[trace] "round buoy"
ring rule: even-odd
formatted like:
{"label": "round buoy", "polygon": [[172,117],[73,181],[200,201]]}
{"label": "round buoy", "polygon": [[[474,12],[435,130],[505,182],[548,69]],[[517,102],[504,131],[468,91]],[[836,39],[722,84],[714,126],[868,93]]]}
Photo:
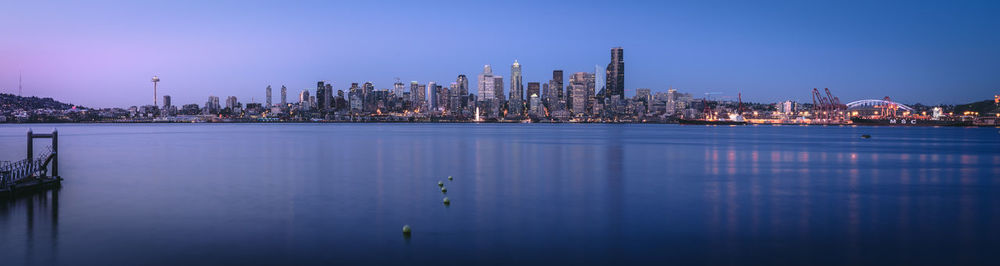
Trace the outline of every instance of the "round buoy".
{"label": "round buoy", "polygon": [[443,204],[448,205],[450,205],[450,199],[447,197],[446,196],[443,200]]}
{"label": "round buoy", "polygon": [[452,176],[448,176],[448,180],[451,181],[453,180],[453,177]]}
{"label": "round buoy", "polygon": [[445,187],[441,187],[441,191],[442,193],[446,193],[447,192],[447,188]]}
{"label": "round buoy", "polygon": [[444,187],[442,186],[444,185],[442,181],[438,181],[437,185],[440,187]]}
{"label": "round buoy", "polygon": [[404,225],[402,228],[402,233],[405,235],[410,235],[411,233],[411,227],[408,225]]}

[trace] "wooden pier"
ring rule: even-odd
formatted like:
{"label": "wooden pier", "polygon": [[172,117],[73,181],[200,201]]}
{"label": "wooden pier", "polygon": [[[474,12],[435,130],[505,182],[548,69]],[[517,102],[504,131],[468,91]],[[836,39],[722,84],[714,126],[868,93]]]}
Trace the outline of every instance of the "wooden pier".
{"label": "wooden pier", "polygon": [[[59,186],[62,180],[58,172],[58,132],[54,129],[52,133],[33,133],[30,129],[27,133],[27,155],[25,159],[13,162],[4,161],[0,163],[0,195],[8,195],[12,196],[18,193],[26,192]],[[34,149],[34,139],[51,139],[51,145],[44,151],[36,155]]]}

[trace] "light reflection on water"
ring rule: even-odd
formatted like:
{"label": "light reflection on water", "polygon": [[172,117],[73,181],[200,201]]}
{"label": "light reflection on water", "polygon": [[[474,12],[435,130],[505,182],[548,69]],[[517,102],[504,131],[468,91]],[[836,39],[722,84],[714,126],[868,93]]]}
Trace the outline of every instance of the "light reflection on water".
{"label": "light reflection on water", "polygon": [[[695,127],[668,125],[541,125],[345,124],[223,125],[60,125],[63,188],[1,202],[0,209],[0,254],[14,264],[214,264],[225,263],[302,264],[325,263],[364,264],[435,263],[453,264],[510,264],[709,263],[775,264],[918,263],[946,264],[990,262],[1000,228],[1000,136],[992,129],[962,128],[772,127]],[[25,125],[0,125],[0,159],[11,160],[23,155]],[[416,233],[405,241],[398,232],[402,224],[413,224]],[[441,194],[434,183],[445,180],[449,193]],[[444,195],[452,199],[452,206],[440,204]],[[874,135],[869,141],[858,138],[860,134]]]}

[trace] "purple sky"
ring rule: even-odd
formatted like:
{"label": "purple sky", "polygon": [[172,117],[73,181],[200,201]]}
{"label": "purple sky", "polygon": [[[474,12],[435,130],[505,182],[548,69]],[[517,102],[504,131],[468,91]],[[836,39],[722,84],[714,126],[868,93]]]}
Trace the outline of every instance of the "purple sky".
{"label": "purple sky", "polygon": [[742,92],[744,101],[810,100],[810,89],[828,87],[844,101],[889,96],[904,103],[962,103],[987,99],[1000,92],[1000,8],[999,1],[693,1],[689,2],[639,1],[332,1],[261,2],[245,1],[97,1],[54,3],[43,1],[7,1],[0,8],[0,92],[16,94],[18,70],[23,71],[25,95],[42,96],[91,107],[123,107],[152,103],[151,75],[161,76],[160,95],[171,95],[175,104],[204,103],[208,95],[238,97],[243,102],[263,102],[265,86],[273,85],[276,102],[281,84],[288,86],[290,99],[319,80],[332,81],[336,89],[345,89],[353,82],[373,81],[377,88],[390,88],[394,78],[449,84],[458,74],[477,75],[485,64],[492,64],[495,73],[508,77],[510,64],[516,59],[523,65],[524,81],[548,81],[552,69],[563,69],[569,74],[608,64],[611,46],[625,47],[627,95],[633,95],[637,87],[664,91],[670,86],[700,96],[707,92],[723,92],[723,98]]}

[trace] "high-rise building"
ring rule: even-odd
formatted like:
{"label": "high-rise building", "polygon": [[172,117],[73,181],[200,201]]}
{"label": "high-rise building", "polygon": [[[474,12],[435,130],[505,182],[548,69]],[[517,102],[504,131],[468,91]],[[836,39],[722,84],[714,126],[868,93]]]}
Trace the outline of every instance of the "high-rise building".
{"label": "high-rise building", "polygon": [[328,104],[329,100],[329,95],[326,94],[326,87],[324,81],[318,81],[315,95],[317,99],[317,105],[316,107],[321,110],[325,108],[326,104]]}
{"label": "high-rise building", "polygon": [[228,109],[235,112],[239,109],[239,103],[236,96],[228,96],[226,102],[226,109]]}
{"label": "high-rise building", "polygon": [[516,59],[511,68],[511,72],[509,98],[510,101],[520,100],[524,99],[524,90],[522,78],[521,66]]}
{"label": "high-rise building", "polygon": [[549,90],[551,94],[550,96],[551,100],[558,101],[563,98],[563,70],[554,70],[553,73],[552,78],[549,85]]}
{"label": "high-rise building", "polygon": [[605,82],[606,89],[605,98],[617,97],[620,99],[624,99],[625,81],[625,74],[623,54],[623,47],[616,47],[611,49],[611,60],[606,69],[606,84]]}
{"label": "high-rise building", "polygon": [[169,109],[172,105],[171,104],[171,96],[169,95],[164,95],[163,98],[163,104],[164,102],[163,109],[165,110]]}
{"label": "high-rise building", "polygon": [[309,92],[308,90],[304,90],[300,93],[299,98],[299,105],[302,110],[306,110],[310,109],[309,102],[310,104],[310,99]]}
{"label": "high-rise building", "polygon": [[266,88],[266,108],[271,108],[272,104],[272,89],[270,85],[269,84]]}
{"label": "high-rise building", "polygon": [[478,97],[480,101],[491,101],[497,99],[497,95],[495,95],[496,90],[495,79],[492,72],[490,65],[485,65],[482,73],[478,77]]}
{"label": "high-rise building", "polygon": [[459,74],[455,82],[458,83],[458,87],[459,91],[457,92],[459,96],[459,100],[460,102],[459,106],[463,108],[468,106],[469,97],[468,84],[468,78],[463,74]]}
{"label": "high-rise building", "polygon": [[220,100],[219,97],[215,96],[210,96],[209,95],[208,100],[205,104],[204,111],[205,114],[218,114],[221,108],[220,104]]}
{"label": "high-rise building", "polygon": [[320,108],[327,109],[331,108],[335,106],[335,96],[333,93],[333,87],[331,83],[330,82],[326,82],[325,87],[325,104]]}
{"label": "high-rise building", "polygon": [[[540,83],[538,82],[528,82],[527,85],[526,95],[530,98],[532,94],[533,95],[540,96],[541,94],[540,87]],[[534,111],[532,106],[529,100],[529,103],[528,108]]]}
{"label": "high-rise building", "polygon": [[503,77],[501,76],[493,76],[494,80],[494,91],[493,95],[495,96],[495,100],[497,100],[502,103],[506,100],[503,92],[504,90],[503,81]]}
{"label": "high-rise building", "polygon": [[431,81],[433,82],[428,82],[426,87],[428,98],[427,96],[428,102],[428,107],[432,110],[436,109],[438,107],[439,101],[438,103],[437,87],[436,82]]}
{"label": "high-rise building", "polygon": [[281,93],[281,107],[283,108],[287,106],[287,90],[286,86],[282,85],[280,93]]}
{"label": "high-rise building", "polygon": [[653,101],[652,98],[651,90],[647,88],[637,88],[636,93],[635,100],[644,103],[645,110],[642,111],[648,111],[653,109],[652,106]]}
{"label": "high-rise building", "polygon": [[566,102],[571,103],[570,110],[574,115],[578,116],[587,115],[587,101],[589,96],[588,89],[593,87],[590,83],[593,81],[592,74],[587,72],[576,72],[570,78],[570,82],[567,88],[567,93],[569,97]]}
{"label": "high-rise building", "polygon": [[397,78],[393,88],[393,94],[397,97],[401,97],[404,95],[405,91],[405,85]]}

